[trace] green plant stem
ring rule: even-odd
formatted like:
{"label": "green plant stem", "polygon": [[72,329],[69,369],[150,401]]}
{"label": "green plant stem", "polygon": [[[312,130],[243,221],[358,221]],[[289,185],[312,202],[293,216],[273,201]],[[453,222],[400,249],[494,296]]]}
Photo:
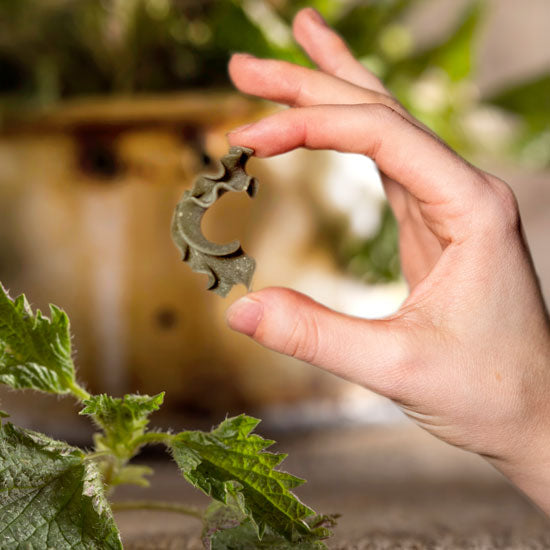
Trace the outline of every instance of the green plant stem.
{"label": "green plant stem", "polygon": [[75,381],[74,383],[70,384],[69,388],[70,388],[71,393],[80,401],[84,401],[88,399],[90,399],[91,395]]}
{"label": "green plant stem", "polygon": [[175,437],[174,435],[164,432],[148,432],[133,440],[132,445],[136,448],[142,445],[146,444],[155,443],[159,443],[164,444],[168,446]]}
{"label": "green plant stem", "polygon": [[155,510],[172,512],[194,517],[198,519],[202,520],[204,515],[203,511],[197,508],[172,502],[141,500],[134,501],[120,501],[111,503],[111,507],[114,511],[127,510]]}
{"label": "green plant stem", "polygon": [[126,465],[139,451],[140,447],[146,444],[151,444],[160,443],[169,446],[175,436],[162,432],[148,432],[134,439],[129,446],[125,455],[121,456],[116,455],[112,450],[107,453],[108,465],[104,471],[104,482],[110,493],[118,483],[114,483],[119,473]]}
{"label": "green plant stem", "polygon": [[111,452],[107,450],[100,450],[102,451],[97,451],[89,452],[85,454],[84,460],[88,460],[103,459],[107,457],[111,457],[113,456]]}

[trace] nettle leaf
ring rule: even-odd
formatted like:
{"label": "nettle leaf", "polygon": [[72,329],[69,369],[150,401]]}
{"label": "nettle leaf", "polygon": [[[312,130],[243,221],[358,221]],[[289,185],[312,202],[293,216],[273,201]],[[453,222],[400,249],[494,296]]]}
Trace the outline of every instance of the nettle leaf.
{"label": "nettle leaf", "polygon": [[260,548],[264,548],[274,550],[323,550],[327,548],[323,542],[319,541],[303,541],[293,542],[286,539],[283,536],[277,535],[267,528],[261,540],[258,540],[257,529],[251,520],[247,520],[236,527],[231,528],[218,531],[213,534],[206,548],[213,550],[254,550]]}
{"label": "nettle leaf", "polygon": [[[268,548],[272,550],[326,550],[326,545],[319,540],[305,540],[298,542],[292,542],[277,534],[267,527],[262,539],[258,540],[257,530],[253,522],[245,516],[240,507],[233,498],[228,505],[214,501],[207,509],[204,516],[204,526],[202,536],[202,542],[207,550],[253,550],[259,548]],[[334,519],[316,516],[315,521],[316,526],[326,525],[331,527],[335,524]]]}
{"label": "nettle leaf", "polygon": [[114,522],[109,505],[104,494],[102,479],[94,462],[84,459],[84,454],[79,450],[35,432],[21,429],[8,423],[0,428],[0,547],[5,550],[29,548],[59,550],[121,550],[122,546],[119,533]]}
{"label": "nettle leaf", "polygon": [[51,319],[45,318],[39,310],[33,313],[24,295],[12,301],[0,283],[0,383],[6,384],[16,389],[28,388],[48,392],[62,394],[73,391],[76,385],[74,366],[71,355],[71,344],[69,320],[64,311],[50,304]]}
{"label": "nettle leaf", "polygon": [[237,498],[246,517],[250,518],[260,539],[268,527],[275,533],[291,541],[296,541],[310,537],[325,538],[330,534],[324,529],[316,530],[311,528],[306,519],[316,513],[300,501],[290,490],[303,484],[304,480],[275,469],[288,455],[264,451],[275,442],[250,434],[260,421],[244,415],[227,419],[209,433],[197,431],[189,431],[178,434],[171,443],[172,453],[186,480],[216,500],[227,504],[228,496]]}
{"label": "nettle leaf", "polygon": [[134,440],[144,433],[149,421],[150,414],[159,409],[164,399],[164,391],[154,396],[130,394],[126,395],[122,398],[114,398],[104,394],[93,396],[84,401],[85,408],[79,414],[91,416],[103,431],[103,435],[98,435],[95,440],[99,450],[108,449],[121,458],[128,458],[128,454],[134,451]]}

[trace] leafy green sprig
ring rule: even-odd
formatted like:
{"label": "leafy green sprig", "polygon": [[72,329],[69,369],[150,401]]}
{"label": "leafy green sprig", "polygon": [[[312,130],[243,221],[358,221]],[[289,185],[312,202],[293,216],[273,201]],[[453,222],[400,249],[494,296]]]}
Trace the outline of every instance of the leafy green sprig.
{"label": "leafy green sprig", "polygon": [[[210,432],[188,431],[173,433],[148,430],[149,416],[163,404],[164,392],[153,396],[130,394],[118,399],[105,394],[92,395],[78,383],[72,356],[69,318],[61,309],[50,305],[51,318],[46,317],[39,311],[33,312],[24,296],[12,300],[0,284],[0,382],[15,389],[30,389],[62,395],[71,395],[85,406],[79,413],[90,417],[99,430],[94,436],[94,450],[86,452],[36,432],[5,423],[0,426],[0,548],[113,549],[122,549],[121,539],[111,509],[151,508],[174,511],[198,517],[203,521],[203,540],[205,547],[213,549],[298,548],[303,550],[326,548],[321,541],[329,536],[334,518],[317,515],[291,492],[305,481],[276,469],[287,455],[266,451],[274,442],[252,433],[260,421],[245,415],[228,418]],[[147,476],[153,472],[150,468],[129,463],[146,444],[163,444],[172,456],[186,480],[212,498],[214,503],[204,512],[180,504],[137,501],[110,504],[108,498],[114,487],[123,484],[148,485]],[[0,419],[8,415],[0,410]]]}

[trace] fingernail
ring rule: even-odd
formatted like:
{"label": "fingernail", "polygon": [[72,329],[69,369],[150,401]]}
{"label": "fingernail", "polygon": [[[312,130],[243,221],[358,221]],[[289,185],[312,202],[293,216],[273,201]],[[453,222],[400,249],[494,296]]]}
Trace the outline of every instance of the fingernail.
{"label": "fingernail", "polygon": [[257,301],[244,297],[232,304],[227,311],[226,316],[227,323],[231,329],[249,336],[253,336],[263,316],[263,312],[264,308],[263,304]]}
{"label": "fingernail", "polygon": [[232,52],[231,55],[234,56],[238,56],[245,57],[254,58],[255,56],[247,52]]}
{"label": "fingernail", "polygon": [[325,20],[318,11],[313,8],[309,8],[308,11],[308,15],[312,21],[313,21],[318,24],[324,25],[325,26],[327,25]]}
{"label": "fingernail", "polygon": [[229,132],[228,131],[228,135],[230,134],[234,134],[239,133],[253,126],[256,123],[247,123],[249,124],[242,125],[237,127]]}

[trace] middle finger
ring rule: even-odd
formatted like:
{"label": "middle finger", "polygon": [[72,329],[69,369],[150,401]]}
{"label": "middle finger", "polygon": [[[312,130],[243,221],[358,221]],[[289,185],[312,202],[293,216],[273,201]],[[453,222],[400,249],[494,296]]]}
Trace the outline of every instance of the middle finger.
{"label": "middle finger", "polygon": [[350,104],[381,103],[400,111],[398,102],[394,99],[383,93],[358,86],[335,76],[319,71],[303,67],[282,61],[267,59],[260,59],[247,54],[234,54],[229,65],[229,73],[236,87],[243,92],[277,102],[293,106],[309,106],[321,104]]}

